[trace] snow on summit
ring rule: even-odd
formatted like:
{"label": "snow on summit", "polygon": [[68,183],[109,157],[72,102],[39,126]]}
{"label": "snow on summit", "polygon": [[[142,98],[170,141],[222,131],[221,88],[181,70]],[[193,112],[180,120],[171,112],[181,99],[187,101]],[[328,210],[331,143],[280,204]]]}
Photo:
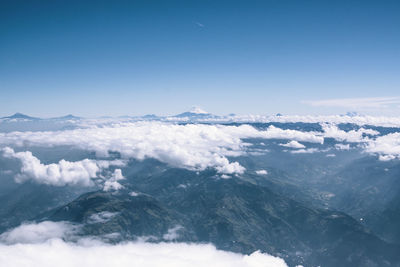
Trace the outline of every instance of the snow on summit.
{"label": "snow on summit", "polygon": [[193,107],[188,111],[189,113],[200,114],[209,114],[209,112],[207,112],[199,107],[193,106],[195,107]]}

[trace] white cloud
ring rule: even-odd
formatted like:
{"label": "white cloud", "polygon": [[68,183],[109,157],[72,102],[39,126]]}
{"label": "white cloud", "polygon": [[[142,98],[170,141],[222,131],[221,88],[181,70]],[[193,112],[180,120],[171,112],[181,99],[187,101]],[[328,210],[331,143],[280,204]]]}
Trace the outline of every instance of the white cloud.
{"label": "white cloud", "polygon": [[397,133],[393,133],[382,136],[377,137],[375,140],[371,140],[367,143],[366,148],[365,148],[367,152],[380,155],[379,159],[385,161],[400,158],[400,132],[395,132]]}
{"label": "white cloud", "polygon": [[[132,158],[139,160],[147,158],[153,158],[175,167],[198,171],[208,168],[214,168],[221,174],[242,174],[246,169],[236,161],[227,158],[258,153],[242,140],[250,138],[288,140],[289,142],[281,145],[300,149],[296,153],[312,153],[318,151],[314,149],[306,149],[300,142],[306,142],[324,144],[324,138],[331,138],[341,142],[368,144],[377,138],[378,132],[374,130],[363,128],[347,131],[339,129],[335,123],[321,123],[323,132],[312,131],[304,132],[298,130],[282,129],[274,126],[270,126],[264,130],[260,130],[248,125],[233,126],[209,124],[187,124],[183,125],[164,122],[147,121],[127,122],[114,123],[96,125],[95,121],[83,128],[60,131],[32,132],[20,132],[0,133],[0,145],[22,146],[26,147],[33,146],[70,146],[89,151],[93,151],[100,156],[108,156],[110,151],[119,152],[123,160]],[[107,182],[107,188],[119,187],[115,179]],[[112,164],[106,161],[97,161],[97,168],[105,169],[102,164]],[[384,152],[376,152],[369,146],[370,153],[385,154]],[[277,116],[278,120],[285,116]],[[90,178],[83,181],[90,182]],[[119,164],[125,164],[122,160]],[[368,118],[364,122],[369,122]]]}
{"label": "white cloud", "polygon": [[155,158],[172,166],[194,170],[203,170],[209,167],[215,168],[218,172],[230,174],[235,173],[243,173],[245,169],[238,162],[230,162],[226,157],[233,157],[242,155],[246,153],[246,145],[241,139],[248,138],[279,139],[285,139],[318,143],[323,143],[323,137],[313,132],[303,132],[295,130],[285,130],[272,126],[262,131],[248,125],[234,126],[194,124],[180,125],[168,123],[148,122],[118,123],[101,127],[93,126],[87,128],[61,131],[0,133],[0,144],[19,146],[53,146],[60,145],[72,146],[82,149],[96,152],[100,156],[108,156],[109,151],[119,152],[123,158],[134,158],[140,160],[147,158]]}
{"label": "white cloud", "polygon": [[350,145],[348,144],[335,144],[335,148],[338,150],[348,150],[350,149]]}
{"label": "white cloud", "polygon": [[257,173],[255,174],[262,175],[266,175],[269,173],[265,170],[259,170],[255,171]]}
{"label": "white cloud", "polygon": [[115,169],[114,172],[110,178],[104,182],[104,185],[103,190],[106,191],[118,190],[124,187],[117,181],[119,181],[125,179],[122,173],[121,169]]}
{"label": "white cloud", "polygon": [[[272,125],[268,127],[266,131],[256,131],[259,133],[255,133],[248,137],[258,138],[273,139],[283,139],[306,142],[317,143],[323,144],[324,140],[325,139],[316,132],[304,132],[296,130],[285,129],[281,129]],[[255,128],[252,129],[256,130]]]}
{"label": "white cloud", "polygon": [[[4,157],[19,159],[22,165],[20,173],[15,176],[15,180],[20,183],[28,180],[32,180],[38,183],[57,186],[71,185],[90,186],[94,185],[92,178],[97,178],[99,172],[112,166],[124,166],[126,163],[120,160],[104,161],[106,160],[93,160],[85,159],[80,161],[72,162],[62,160],[57,163],[47,164],[49,165],[44,164],[29,151],[19,152],[15,152],[11,147],[6,147],[2,149]],[[123,179],[123,177],[120,169],[116,169],[110,179],[105,181],[105,188],[117,190],[122,187],[117,181]],[[106,179],[103,176],[102,179]]]}
{"label": "white cloud", "polygon": [[285,144],[280,144],[280,146],[288,147],[290,148],[294,148],[299,149],[304,148],[306,147],[302,144],[296,141],[291,141]]}
{"label": "white cloud", "polygon": [[303,103],[318,107],[342,107],[352,109],[366,108],[370,108],[379,109],[392,107],[394,105],[400,105],[400,97],[371,97],[369,98],[353,98],[331,99],[322,100],[308,101],[303,101]]}
{"label": "white cloud", "polygon": [[114,212],[104,211],[102,212],[101,212],[93,214],[88,218],[87,223],[92,224],[99,223],[103,223],[109,221],[110,219],[118,214],[118,212]]}
{"label": "white cloud", "polygon": [[179,236],[179,230],[180,232],[183,228],[182,226],[178,225],[174,227],[170,229],[169,228],[167,233],[163,235],[163,239],[169,241],[176,240]]}
{"label": "white cloud", "polygon": [[76,243],[66,242],[61,239],[74,234],[74,225],[63,222],[42,222],[42,223],[20,226],[0,236],[0,266],[20,267],[31,266],[51,267],[56,266],[64,267],[77,266],[99,267],[112,266],[139,266],[143,267],[150,266],[186,266],[190,267],[203,266],[236,267],[286,267],[285,260],[258,252],[247,255],[218,250],[211,244],[161,243],[127,242],[113,245],[104,243],[98,240],[93,240],[86,238],[79,239]]}
{"label": "white cloud", "polygon": [[107,267],[111,266],[126,267],[130,266],[153,267],[166,267],[171,266],[194,267],[212,266],[225,267],[287,267],[283,259],[264,254],[257,251],[249,255],[244,255],[225,251],[217,250],[213,245],[176,243],[136,243],[130,242],[122,244],[112,245],[101,243],[90,245],[78,245],[64,242],[60,239],[54,239],[47,242],[39,244],[30,244],[0,245],[0,266],[20,267],[31,266],[51,267],[55,266],[64,267],[78,266],[97,267]]}
{"label": "white cloud", "polygon": [[379,134],[380,133],[376,131],[371,129],[367,129],[361,128],[357,130],[353,130],[347,131],[347,132],[338,128],[337,125],[324,123],[321,126],[324,132],[324,137],[330,138],[334,138],[334,139],[339,141],[356,142],[362,142],[367,140],[367,137],[362,136],[366,134],[369,135],[374,136]]}
{"label": "white cloud", "polygon": [[[64,238],[68,236],[74,235],[79,228],[79,226],[72,224],[68,222],[59,222],[45,221],[40,223],[24,224],[5,232],[0,235],[0,243],[11,245],[12,244],[22,243],[27,244],[44,242],[50,239],[57,238]],[[1,263],[0,266],[4,266]]]}
{"label": "white cloud", "polygon": [[393,155],[379,155],[379,160],[382,161],[388,161],[396,159],[397,157]]}
{"label": "white cloud", "polygon": [[237,173],[240,174],[244,173],[245,169],[243,166],[242,166],[237,162],[229,163],[229,161],[225,158],[218,158],[218,161],[226,164],[218,165],[215,167],[217,171],[224,174],[224,173],[229,174]]}
{"label": "white cloud", "polygon": [[132,192],[129,193],[130,196],[135,197],[139,196],[140,194],[140,193],[132,191]]}
{"label": "white cloud", "polygon": [[290,153],[295,154],[300,154],[313,153],[320,152],[320,150],[316,148],[307,148],[309,149],[304,149],[294,150],[290,151]]}
{"label": "white cloud", "polygon": [[92,182],[91,178],[95,178],[100,169],[96,162],[96,161],[85,159],[81,161],[73,162],[62,160],[57,163],[54,163],[46,165],[41,163],[39,159],[32,155],[31,151],[20,152],[16,152],[11,148],[7,147],[3,149],[3,155],[8,158],[15,158],[20,160],[22,164],[21,173],[15,176],[16,182],[23,182],[31,179],[39,183],[58,186],[69,185],[76,185],[91,186]]}

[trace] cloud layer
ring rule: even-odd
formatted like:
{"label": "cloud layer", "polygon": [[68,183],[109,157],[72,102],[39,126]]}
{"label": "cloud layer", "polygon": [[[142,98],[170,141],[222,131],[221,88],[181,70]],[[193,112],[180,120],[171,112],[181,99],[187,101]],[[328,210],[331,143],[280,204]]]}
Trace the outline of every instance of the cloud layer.
{"label": "cloud layer", "polygon": [[[396,158],[399,154],[397,150],[382,142],[395,142],[392,137],[382,138],[376,130],[361,127],[356,130],[342,130],[334,123],[321,123],[323,132],[283,129],[273,126],[261,130],[246,124],[238,126],[217,125],[213,124],[179,124],[150,121],[130,122],[113,123],[105,125],[88,125],[84,128],[60,131],[28,132],[20,132],[0,133],[0,145],[22,146],[26,147],[33,146],[71,146],[76,148],[95,152],[98,156],[105,157],[109,156],[109,152],[118,152],[123,159],[132,159],[142,160],[148,158],[153,158],[175,167],[198,171],[213,168],[222,174],[242,174],[246,169],[232,158],[250,153],[249,144],[243,140],[252,138],[267,139],[289,140],[283,146],[299,150],[291,152],[298,153],[311,153],[321,151],[316,148],[306,149],[306,143],[323,144],[325,138],[331,138],[341,142],[366,144],[366,152],[380,155],[387,159]],[[48,184],[60,185],[69,184],[80,184],[89,185],[100,169],[104,169],[98,161],[84,160],[76,162],[61,161],[53,164],[44,165],[29,152],[22,152],[14,153],[7,151],[9,155],[20,159],[23,163],[20,179],[21,181],[30,177]],[[122,186],[117,182],[122,178],[115,172],[113,178],[107,182],[105,190],[116,190]]]}
{"label": "cloud layer", "polygon": [[238,267],[288,267],[282,259],[261,253],[257,251],[249,255],[244,255],[218,250],[214,246],[210,245],[175,243],[127,243],[115,245],[101,244],[86,246],[67,243],[58,238],[45,243],[37,244],[0,245],[0,266],[20,267],[31,266],[51,267],[55,266],[64,267],[78,266],[97,267],[103,267],[116,266],[120,267],[129,266],[153,267],[157,266],[164,267],[172,266],[193,267],[199,266]]}
{"label": "cloud layer", "polygon": [[184,266],[193,267],[200,266],[241,267],[287,267],[284,260],[257,251],[249,255],[245,255],[219,250],[209,244],[161,243],[129,242],[113,245],[104,243],[98,240],[82,239],[74,243],[66,242],[61,239],[74,233],[74,226],[65,222],[43,222],[38,224],[22,225],[0,236],[0,266],[22,267],[31,266],[51,267],[56,266],[86,266],[90,267],[115,266],[123,267],[128,266]]}
{"label": "cloud layer", "polygon": [[356,108],[372,108],[379,109],[391,107],[394,105],[400,106],[400,97],[371,97],[369,98],[354,98],[332,99],[320,100],[310,101],[306,101],[302,102],[312,106],[321,107],[341,107],[353,109]]}
{"label": "cloud layer", "polygon": [[[241,140],[245,138],[286,139],[317,143],[323,143],[323,137],[311,132],[303,132],[295,130],[286,130],[271,126],[265,130],[261,131],[249,125],[233,126],[192,124],[181,125],[157,122],[138,122],[134,123],[123,123],[100,127],[94,127],[62,131],[0,133],[0,144],[19,146],[45,146],[49,147],[57,145],[73,146],[84,150],[95,151],[98,156],[107,156],[110,151],[119,152],[123,158],[132,158],[140,160],[147,158],[154,158],[175,167],[185,168],[193,170],[203,170],[209,167],[215,168],[218,172],[230,174],[235,173],[243,173],[245,169],[238,162],[230,162],[227,157],[233,157],[245,154],[246,144]],[[92,168],[89,176],[94,173]]]}

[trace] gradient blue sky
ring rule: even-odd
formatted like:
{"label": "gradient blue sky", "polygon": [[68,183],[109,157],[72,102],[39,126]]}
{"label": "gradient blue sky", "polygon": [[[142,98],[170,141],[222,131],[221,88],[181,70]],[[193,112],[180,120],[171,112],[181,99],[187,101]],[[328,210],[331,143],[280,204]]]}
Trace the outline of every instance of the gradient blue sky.
{"label": "gradient blue sky", "polygon": [[[278,112],[286,114],[329,114],[355,110],[368,113],[400,115],[400,1],[287,1],[283,0],[247,1],[35,1],[2,0],[0,9],[0,115],[21,112],[36,116],[49,117],[70,113],[82,116],[159,114],[163,115],[179,113],[195,105],[215,114],[239,113],[273,114]],[[372,105],[363,104],[364,97],[369,104],[372,100]]]}

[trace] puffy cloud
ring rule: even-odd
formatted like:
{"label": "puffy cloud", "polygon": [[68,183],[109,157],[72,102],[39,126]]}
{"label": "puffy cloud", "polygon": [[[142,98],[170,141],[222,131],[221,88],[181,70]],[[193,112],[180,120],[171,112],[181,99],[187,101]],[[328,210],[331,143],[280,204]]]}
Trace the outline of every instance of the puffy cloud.
{"label": "puffy cloud", "polygon": [[365,148],[367,152],[380,155],[379,159],[383,161],[386,161],[398,158],[400,158],[400,132],[395,132],[397,133],[393,133],[378,137],[374,140],[370,140],[367,144]]}
{"label": "puffy cloud", "polygon": [[382,161],[388,161],[396,159],[397,157],[393,155],[379,155],[379,160]]}
{"label": "puffy cloud", "polygon": [[335,144],[335,148],[338,150],[348,150],[350,149],[350,145],[348,144]]}
{"label": "puffy cloud", "polygon": [[367,129],[361,128],[357,130],[353,130],[347,131],[347,132],[338,128],[337,125],[323,123],[325,124],[321,124],[322,128],[324,132],[324,137],[332,138],[339,141],[356,142],[361,142],[369,140],[363,135],[370,135],[374,136],[379,134],[380,133],[376,131],[371,129]]}
{"label": "puffy cloud", "polygon": [[[83,128],[60,131],[30,132],[20,132],[0,133],[0,145],[26,146],[70,146],[89,151],[94,151],[99,156],[108,156],[110,151],[118,152],[124,160],[131,158],[139,160],[147,158],[153,158],[170,165],[170,166],[198,171],[208,168],[214,168],[221,174],[240,174],[244,172],[245,168],[230,158],[245,155],[260,154],[260,151],[255,151],[243,140],[252,138],[267,139],[289,140],[289,142],[281,145],[299,149],[296,153],[312,153],[318,151],[314,149],[306,149],[300,142],[323,144],[325,138],[332,138],[337,141],[367,144],[374,141],[379,133],[375,130],[363,128],[347,131],[339,129],[335,123],[321,123],[323,132],[313,131],[308,132],[296,130],[282,129],[274,126],[270,126],[263,130],[247,125],[234,126],[210,124],[177,124],[165,122],[148,121],[122,122],[117,123],[114,119],[113,123],[101,124],[92,123]],[[117,180],[113,179],[107,182],[106,190],[119,187]],[[102,163],[97,161],[97,168],[105,168],[100,164],[110,164],[105,161]],[[371,147],[368,151],[374,151]]]}
{"label": "puffy cloud", "polygon": [[266,175],[269,173],[265,170],[259,170],[255,171],[257,173],[255,174],[262,175]]}
{"label": "puffy cloud", "polygon": [[104,185],[103,190],[106,191],[118,190],[124,187],[117,181],[119,181],[125,179],[122,173],[121,169],[115,169],[114,172],[110,178],[104,182]]}
{"label": "puffy cloud", "polygon": [[3,155],[8,158],[15,158],[20,160],[22,164],[21,173],[15,176],[16,182],[22,182],[31,179],[39,183],[58,186],[69,185],[78,185],[89,186],[93,184],[91,178],[95,178],[100,169],[94,160],[85,159],[81,161],[73,162],[62,160],[57,163],[53,163],[48,165],[42,164],[39,159],[32,155],[31,151],[20,152],[16,152],[11,148],[7,147],[3,149]]}
{"label": "puffy cloud", "polygon": [[[75,234],[79,228],[79,226],[72,224],[68,222],[59,222],[45,221],[40,223],[24,224],[5,232],[0,235],[0,242],[8,245],[20,243],[28,244],[33,243],[39,243],[44,242],[50,239],[57,238],[65,238]],[[12,266],[10,265],[3,265],[6,266]]]}
{"label": "puffy cloud", "polygon": [[281,144],[279,145],[286,147],[299,149],[304,148],[306,147],[302,144],[296,141],[291,141],[285,144]]}
{"label": "puffy cloud", "polygon": [[[98,177],[98,173],[104,169],[108,169],[111,165],[122,166],[126,163],[120,160],[107,161],[101,160],[103,161],[85,159],[80,161],[72,162],[62,160],[57,163],[47,164],[49,165],[44,164],[29,151],[19,152],[15,152],[11,147],[6,147],[2,149],[4,157],[19,159],[22,165],[20,173],[15,176],[15,180],[18,182],[23,182],[29,180],[33,180],[38,183],[57,186],[72,185],[90,186],[94,185],[92,179]],[[120,176],[122,176],[120,169],[116,169],[112,177],[105,183],[109,182],[108,187],[116,187],[113,189],[118,189],[117,180],[120,180]]]}
{"label": "puffy cloud", "polygon": [[243,126],[252,128],[247,131],[249,132],[248,136],[245,135],[241,138],[253,138],[276,139],[283,139],[307,142],[324,144],[324,138],[317,132],[304,132],[296,130],[284,129],[279,128],[271,125],[264,131],[259,131],[252,127],[247,125],[243,125]]}
{"label": "puffy cloud", "polygon": [[[363,144],[360,146],[364,148],[365,152],[379,155],[379,159],[383,161],[394,160],[392,159],[400,158],[400,132],[391,133],[383,136],[379,136],[379,132],[374,130],[370,129],[361,128],[357,130],[352,130],[347,132],[343,130],[338,129],[337,125],[327,124],[322,124],[324,132],[324,136],[333,138],[340,141],[354,142]],[[350,144],[336,144],[335,147],[338,150],[350,150]],[[367,135],[371,137],[365,136]]]}
{"label": "puffy cloud", "polygon": [[240,174],[244,173],[245,169],[243,166],[242,166],[237,162],[229,163],[227,159],[225,158],[219,158],[219,161],[227,163],[225,164],[217,165],[216,168],[217,171],[221,173],[231,174],[236,173]]}
{"label": "puffy cloud", "polygon": [[170,123],[154,122],[121,123],[117,123],[100,127],[92,126],[88,128],[60,131],[0,133],[0,144],[20,146],[51,146],[60,145],[73,146],[85,150],[94,151],[101,156],[107,156],[110,150],[119,152],[123,158],[134,158],[140,160],[147,158],[155,158],[172,166],[194,170],[203,170],[209,167],[215,168],[219,173],[243,173],[245,169],[238,162],[230,162],[226,157],[233,157],[245,154],[246,144],[241,139],[250,138],[279,139],[286,139],[318,143],[323,143],[324,138],[313,132],[303,132],[295,130],[285,130],[272,126],[262,131],[248,125],[235,126],[194,124],[180,125]]}
{"label": "puffy cloud", "polygon": [[[213,245],[207,244],[164,243],[128,242],[112,245],[96,240],[85,238],[78,239],[75,243],[62,241],[70,235],[74,235],[75,226],[64,222],[44,222],[36,224],[23,225],[1,235],[0,240],[0,266],[24,267],[29,266],[86,266],[90,267],[115,266],[123,267],[128,266],[186,266],[193,267],[197,266],[246,267],[279,267],[287,266],[283,259],[266,254],[257,251],[249,255],[241,254],[218,250]],[[176,228],[170,236],[173,240],[172,234],[180,229]]]}

